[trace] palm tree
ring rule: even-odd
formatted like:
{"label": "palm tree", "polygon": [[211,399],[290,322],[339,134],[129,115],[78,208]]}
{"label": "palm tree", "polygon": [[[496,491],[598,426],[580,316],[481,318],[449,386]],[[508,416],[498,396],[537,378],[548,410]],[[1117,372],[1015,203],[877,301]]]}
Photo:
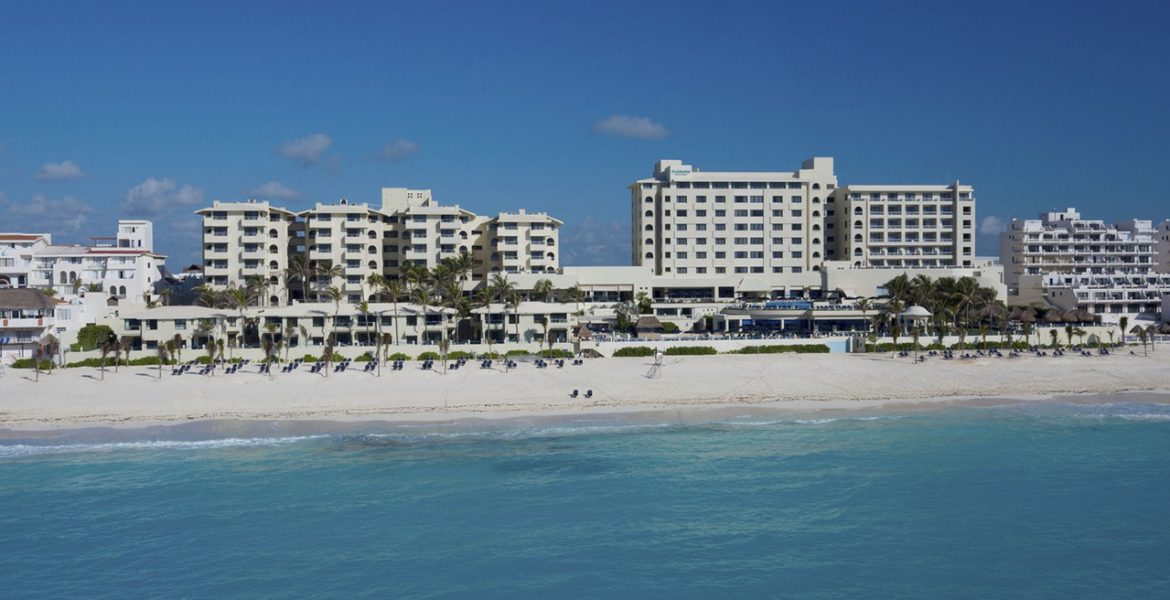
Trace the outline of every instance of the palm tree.
{"label": "palm tree", "polygon": [[544,302],[547,301],[554,288],[552,281],[546,278],[543,278],[535,282],[532,292],[536,300]]}
{"label": "palm tree", "polygon": [[214,369],[217,350],[219,346],[217,340],[212,337],[208,337],[205,347],[205,351],[208,359],[208,364],[212,366],[210,370],[211,375],[214,375],[215,369]]}
{"label": "palm tree", "polygon": [[428,285],[420,284],[413,289],[412,294],[414,302],[421,306],[423,314],[423,335],[424,341],[426,341],[428,326],[428,322],[427,318],[429,315],[430,306],[432,302],[432,294]]}
{"label": "palm tree", "polygon": [[100,353],[100,380],[104,382],[105,367],[106,359],[112,348],[111,343],[107,340],[101,343],[99,347]]}
{"label": "palm tree", "polygon": [[395,333],[393,342],[397,346],[400,337],[399,328],[399,314],[398,307],[400,299],[405,295],[405,289],[401,281],[397,280],[384,280],[382,283],[382,288],[389,297],[393,304]]}
{"label": "palm tree", "polygon": [[910,300],[911,295],[910,291],[911,289],[910,278],[905,274],[901,274],[887,282],[884,286],[891,300],[897,300],[903,302]]}
{"label": "palm tree", "polygon": [[381,273],[373,273],[368,276],[367,283],[373,291],[373,295],[375,299],[380,299],[380,298],[384,292],[384,287],[387,280]]}
{"label": "palm tree", "polygon": [[1148,356],[1147,348],[1148,334],[1146,329],[1138,327],[1136,329],[1139,340],[1142,345],[1143,352],[1143,356]]}
{"label": "palm tree", "polygon": [[1126,336],[1128,332],[1128,323],[1129,321],[1128,316],[1121,316],[1119,320],[1120,329],[1121,333],[1121,345],[1124,346],[1126,342]]}
{"label": "palm tree", "polygon": [[1058,340],[1058,335],[1057,330],[1054,328],[1049,330],[1051,341],[1053,351],[1059,349]]}
{"label": "palm tree", "polygon": [[206,285],[196,288],[198,295],[196,301],[198,305],[208,308],[215,308],[220,302],[220,294],[216,291]]}
{"label": "palm tree", "polygon": [[171,342],[168,342],[157,346],[156,351],[158,367],[158,378],[162,380],[163,366],[169,356],[169,350],[167,346]]}
{"label": "palm tree", "polygon": [[1074,326],[1071,324],[1066,324],[1064,330],[1065,328],[1066,336],[1068,341],[1068,345],[1071,347],[1074,345],[1073,342]]}
{"label": "palm tree", "polygon": [[314,274],[315,270],[311,266],[305,254],[295,254],[290,258],[289,265],[285,270],[285,288],[287,296],[291,301],[292,295],[292,284],[294,281],[300,284],[303,297],[303,300],[308,301],[309,280]]}
{"label": "palm tree", "polygon": [[586,293],[577,286],[571,286],[564,291],[567,298],[575,303],[575,313],[580,315],[581,311],[580,304],[586,297]]}
{"label": "palm tree", "polygon": [[333,314],[332,323],[333,325],[329,334],[328,335],[330,345],[334,345],[336,342],[335,336],[336,334],[337,320],[339,313],[340,305],[340,301],[343,296],[343,292],[335,286],[330,286],[326,291],[328,296],[333,302],[335,306],[335,310]]}
{"label": "palm tree", "polygon": [[505,298],[507,306],[513,310],[516,337],[517,343],[521,342],[519,324],[519,307],[521,303],[521,297],[517,292],[513,291]]}
{"label": "palm tree", "polygon": [[1025,345],[1030,344],[1030,337],[1034,329],[1032,324],[1027,322],[1023,322],[1021,326],[1022,333],[1025,337]]}
{"label": "palm tree", "polygon": [[336,287],[332,285],[333,280],[344,275],[344,269],[341,265],[335,264],[327,260],[318,264],[314,272],[319,284],[323,280],[330,285],[326,291],[332,299],[333,291]]}
{"label": "palm tree", "polygon": [[911,326],[911,331],[914,349],[914,359],[917,364],[919,348],[920,331],[921,327],[916,321]]}
{"label": "palm tree", "polygon": [[176,362],[181,362],[182,358],[181,356],[181,352],[183,345],[184,340],[180,334],[176,333],[172,338],[171,341],[175,355]]}
{"label": "palm tree", "polygon": [[495,291],[488,284],[476,291],[474,302],[475,306],[485,310],[483,322],[485,322],[481,332],[488,346],[488,355],[492,354],[491,343],[492,345],[492,336],[489,330],[491,313],[491,306],[495,298]]}
{"label": "palm tree", "polygon": [[898,339],[902,332],[900,319],[895,317],[890,321],[890,331],[893,341],[893,351],[895,357],[898,350]]}
{"label": "palm tree", "polygon": [[129,363],[131,355],[133,348],[133,339],[129,336],[123,336],[121,339],[121,346],[122,350],[125,355],[125,361]]}
{"label": "palm tree", "polygon": [[369,325],[369,303],[364,300],[363,301],[355,305],[358,313],[362,318],[363,323],[365,327],[365,340],[366,344],[370,344]]}
{"label": "palm tree", "polygon": [[224,358],[224,352],[225,342],[223,338],[221,338],[216,340],[215,348],[218,360],[222,362]]}

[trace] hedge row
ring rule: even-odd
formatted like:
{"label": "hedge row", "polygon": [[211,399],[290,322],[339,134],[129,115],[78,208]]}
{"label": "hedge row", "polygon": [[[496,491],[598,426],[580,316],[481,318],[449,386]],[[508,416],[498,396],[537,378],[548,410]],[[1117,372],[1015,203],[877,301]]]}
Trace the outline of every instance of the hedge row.
{"label": "hedge row", "polygon": [[732,352],[736,354],[764,354],[787,353],[829,353],[830,349],[827,345],[821,344],[794,344],[792,345],[772,345],[748,346]]}
{"label": "hedge row", "polygon": [[613,357],[644,357],[653,356],[655,352],[653,348],[642,346],[623,347],[613,353]]}
{"label": "hedge row", "polygon": [[715,348],[706,346],[680,346],[668,348],[664,352],[665,355],[711,355],[718,354],[718,352]]}

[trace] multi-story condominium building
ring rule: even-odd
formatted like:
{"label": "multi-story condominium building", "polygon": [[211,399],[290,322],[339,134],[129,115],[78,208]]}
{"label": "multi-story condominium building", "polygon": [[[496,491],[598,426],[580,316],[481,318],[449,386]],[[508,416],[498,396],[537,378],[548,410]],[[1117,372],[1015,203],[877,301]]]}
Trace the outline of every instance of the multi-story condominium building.
{"label": "multi-story condominium building", "polygon": [[1170,273],[1170,218],[1159,223],[1156,229],[1156,242],[1155,240],[1157,271],[1164,273]]}
{"label": "multi-story condominium building", "polygon": [[800,273],[819,269],[824,259],[826,202],[836,187],[832,158],[818,157],[805,160],[796,172],[705,172],[676,160],[661,160],[656,163],[652,177],[630,184],[633,264],[651,267],[654,274],[681,277],[762,274]]}
{"label": "multi-story condominium building", "polygon": [[1122,316],[1156,319],[1161,309],[1161,295],[1170,290],[1170,277],[1159,273],[1160,233],[1149,220],[1131,220],[1108,224],[1100,220],[1084,220],[1074,208],[1044,213],[1036,220],[1013,220],[1000,239],[1001,255],[1010,301],[1024,303],[1047,301],[1064,309],[1081,308],[1102,316],[1104,320],[1115,321]]}
{"label": "multi-story condominium building", "polygon": [[310,289],[305,291],[305,298],[323,298],[322,292],[332,286],[345,292],[347,302],[359,302],[368,295],[365,291],[370,275],[383,273],[383,249],[382,242],[388,219],[387,215],[364,204],[351,204],[344,199],[334,204],[316,204],[314,208],[297,213],[305,228],[304,250],[309,266],[315,268],[340,267],[336,276],[319,275],[310,282]]}
{"label": "multi-story condominium building", "polygon": [[[397,279],[409,264],[433,269],[444,260],[466,254],[478,259],[478,265],[467,278],[480,281],[495,273],[556,273],[559,269],[559,221],[543,213],[500,213],[494,217],[479,216],[458,206],[443,206],[432,198],[431,191],[383,187],[381,208],[342,200],[332,204],[316,203],[313,208],[296,213],[257,202],[220,203],[196,212],[204,218],[204,266],[207,283],[216,289],[245,284],[250,276],[264,276],[269,282],[267,304],[281,304],[293,299],[321,300],[326,290],[335,286],[351,304],[371,297],[375,291],[368,285],[372,274]],[[319,273],[303,282],[289,281],[284,277],[293,257],[302,254],[307,265]],[[338,268],[332,276],[319,272],[331,268]]]}
{"label": "multi-story condominium building", "polygon": [[1020,286],[1021,277],[1029,275],[1037,276],[1049,273],[1092,274],[1097,275],[1147,273],[1156,269],[1155,231],[1150,221],[1134,220],[1109,225],[1100,220],[1086,220],[1074,209],[1070,208],[1064,211],[1042,213],[1039,219],[1013,220],[1000,237],[1000,251],[1005,271],[1005,279],[1010,292]]}
{"label": "multi-story condominium building", "polygon": [[482,278],[496,272],[515,274],[522,273],[556,273],[559,269],[558,251],[559,247],[558,229],[563,223],[544,213],[529,213],[522,209],[515,213],[500,213],[480,227],[480,239],[487,239],[486,250],[482,253],[478,276]]}
{"label": "multi-story condominium building", "polygon": [[69,300],[82,296],[92,288],[99,289],[120,300],[132,303],[144,303],[155,294],[155,284],[161,280],[165,257],[153,251],[152,222],[139,220],[119,220],[117,236],[94,238],[95,244],[90,246],[72,245],[52,245],[49,234],[0,234],[0,287],[27,287],[53,291],[56,297]]}
{"label": "multi-story condominium building", "polygon": [[232,283],[242,285],[251,278],[259,278],[267,283],[264,301],[270,304],[281,304],[289,299],[283,281],[292,245],[297,242],[296,231],[296,214],[289,210],[271,205],[267,202],[226,202],[214,201],[212,206],[195,212],[203,218],[203,257],[205,284],[213,289],[224,290]]}
{"label": "multi-story condominium building", "polygon": [[51,235],[46,233],[35,234],[19,233],[0,233],[0,288],[21,288],[29,286],[29,275],[32,269],[33,258],[36,253],[51,244]]}
{"label": "multi-story condominium building", "polygon": [[837,188],[830,199],[829,209],[833,214],[826,227],[830,228],[834,242],[827,244],[827,257],[832,260],[847,261],[858,267],[897,268],[920,267],[968,267],[973,264],[975,244],[975,201],[972,187],[957,182],[949,186],[937,185],[851,185]]}

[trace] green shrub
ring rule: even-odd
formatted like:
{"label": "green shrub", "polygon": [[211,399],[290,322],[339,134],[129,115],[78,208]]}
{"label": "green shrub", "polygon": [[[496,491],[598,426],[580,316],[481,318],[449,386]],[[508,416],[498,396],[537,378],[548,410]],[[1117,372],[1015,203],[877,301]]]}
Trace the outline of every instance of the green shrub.
{"label": "green shrub", "polygon": [[374,355],[371,351],[367,351],[355,359],[355,362],[372,362],[376,360]]}
{"label": "green shrub", "polygon": [[821,344],[795,344],[793,345],[772,345],[748,346],[732,352],[738,354],[765,354],[788,353],[829,353],[830,349],[827,345]]}
{"label": "green shrub", "polygon": [[665,350],[663,355],[711,355],[718,354],[718,351],[714,347],[700,346],[681,346],[679,347],[672,347]]}
{"label": "green shrub", "polygon": [[436,352],[431,351],[427,351],[420,354],[417,358],[417,360],[438,360],[441,356]]}
{"label": "green shrub", "polygon": [[317,362],[339,362],[345,359],[340,354],[335,351],[326,350],[318,357]]}
{"label": "green shrub", "polygon": [[397,353],[391,354],[388,358],[388,360],[397,361],[401,360],[403,361],[407,360],[411,360],[410,356],[404,353],[400,352],[395,352]]}
{"label": "green shrub", "polygon": [[613,353],[613,357],[645,357],[652,356],[656,353],[653,348],[642,346],[634,346],[630,347],[625,347],[618,350]]}
{"label": "green shrub", "polygon": [[449,360],[471,359],[474,358],[473,354],[465,351],[457,351],[453,352],[449,352],[447,356]]}
{"label": "green shrub", "polygon": [[115,334],[109,326],[90,323],[84,326],[78,331],[77,338],[77,345],[82,350],[92,350],[98,348],[102,343],[107,341]]}
{"label": "green shrub", "polygon": [[[23,358],[21,359],[17,359],[11,364],[12,368],[25,369],[34,369],[34,362],[32,358]],[[40,363],[40,370],[49,370],[52,366],[52,362],[49,360],[42,360]]]}
{"label": "green shrub", "polygon": [[314,363],[318,362],[318,358],[311,354],[306,354],[301,358],[302,362],[309,363]]}
{"label": "green shrub", "polygon": [[493,351],[494,352],[486,352],[479,355],[478,358],[483,359],[490,359],[495,360],[501,358],[501,354]]}
{"label": "green shrub", "polygon": [[[69,363],[65,366],[69,368],[82,367],[92,367],[96,368],[101,366],[101,359],[100,358],[90,358],[79,361]],[[114,361],[112,357],[108,357],[105,362],[106,367],[114,367]]]}
{"label": "green shrub", "polygon": [[663,327],[663,332],[669,334],[677,333],[681,330],[678,325],[672,322],[668,321],[664,321],[661,323]]}
{"label": "green shrub", "polygon": [[156,356],[148,356],[131,360],[129,363],[129,366],[159,366],[159,358]]}
{"label": "green shrub", "polygon": [[511,350],[507,351],[505,355],[506,357],[521,356],[527,356],[531,354],[529,351],[521,349]]}

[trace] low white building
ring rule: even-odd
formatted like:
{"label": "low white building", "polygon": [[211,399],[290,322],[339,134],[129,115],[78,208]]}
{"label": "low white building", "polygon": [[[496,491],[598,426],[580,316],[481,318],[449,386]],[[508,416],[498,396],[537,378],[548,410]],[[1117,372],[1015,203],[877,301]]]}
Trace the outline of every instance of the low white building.
{"label": "low white building", "polygon": [[46,233],[0,233],[0,288],[21,288],[30,286],[30,277],[34,256],[40,251],[51,244],[51,235]]}

